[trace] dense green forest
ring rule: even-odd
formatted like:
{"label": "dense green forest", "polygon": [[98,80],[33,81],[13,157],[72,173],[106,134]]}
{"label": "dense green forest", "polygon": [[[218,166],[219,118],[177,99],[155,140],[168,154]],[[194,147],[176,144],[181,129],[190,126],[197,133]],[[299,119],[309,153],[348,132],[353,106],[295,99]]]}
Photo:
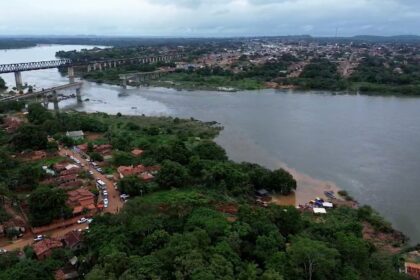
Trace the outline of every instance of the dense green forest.
{"label": "dense green forest", "polygon": [[[75,252],[60,248],[44,261],[36,261],[31,247],[24,250],[25,259],[19,259],[15,253],[0,254],[0,279],[26,280],[53,279],[54,271],[65,264],[74,254],[79,258],[78,272],[87,280],[106,279],[264,279],[269,280],[292,279],[348,280],[365,279],[407,279],[397,272],[400,264],[397,256],[386,254],[362,236],[363,225],[368,222],[377,230],[387,232],[392,231],[388,224],[369,207],[362,207],[358,209],[338,208],[321,217],[301,212],[293,207],[270,206],[265,208],[255,204],[254,191],[263,187],[278,194],[288,194],[296,188],[296,181],[287,171],[280,169],[272,171],[256,164],[232,162],[228,159],[224,150],[212,141],[221,129],[217,124],[175,118],[110,116],[106,114],[65,113],[53,114],[38,104],[31,104],[28,109],[28,122],[11,135],[1,132],[0,176],[2,195],[9,195],[17,190],[29,192],[30,221],[34,224],[44,224],[63,213],[64,193],[50,186],[43,186],[38,183],[43,175],[39,173],[39,163],[32,164],[13,159],[12,153],[30,149],[58,149],[46,139],[50,134],[60,142],[70,146],[77,144],[63,135],[68,130],[103,133],[103,138],[97,139],[95,143],[111,143],[115,149],[111,165],[156,164],[162,166],[154,181],[146,183],[132,177],[125,177],[117,186],[132,197],[119,214],[97,216],[85,235],[85,247]],[[132,156],[130,150],[139,147],[146,151],[140,158]],[[19,109],[21,102],[10,102],[9,107]]]}
{"label": "dense green forest", "polygon": [[343,90],[347,88],[347,84],[345,80],[340,77],[337,71],[337,65],[325,59],[313,59],[303,70],[299,78],[291,79],[290,82],[295,84],[306,89],[313,89],[336,90]]}

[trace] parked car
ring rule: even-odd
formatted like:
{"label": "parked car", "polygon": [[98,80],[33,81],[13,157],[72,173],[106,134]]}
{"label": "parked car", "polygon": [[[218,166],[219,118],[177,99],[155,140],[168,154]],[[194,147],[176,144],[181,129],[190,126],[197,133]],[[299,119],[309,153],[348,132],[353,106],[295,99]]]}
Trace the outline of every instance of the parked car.
{"label": "parked car", "polygon": [[87,219],[83,217],[81,218],[77,221],[78,224],[82,224],[87,222]]}
{"label": "parked car", "polygon": [[103,192],[103,196],[107,197],[108,195],[108,193],[105,189]]}
{"label": "parked car", "polygon": [[93,171],[89,170],[89,174],[93,176],[94,175]]}
{"label": "parked car", "polygon": [[45,239],[45,235],[37,235],[34,239],[35,242],[41,241]]}

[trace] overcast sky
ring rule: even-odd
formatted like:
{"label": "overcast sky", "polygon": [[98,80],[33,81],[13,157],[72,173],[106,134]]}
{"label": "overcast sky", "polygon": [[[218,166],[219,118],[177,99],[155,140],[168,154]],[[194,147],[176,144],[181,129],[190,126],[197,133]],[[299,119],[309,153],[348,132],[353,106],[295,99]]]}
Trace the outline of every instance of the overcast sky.
{"label": "overcast sky", "polygon": [[239,36],[270,35],[295,35],[306,34],[322,36],[334,36],[337,28],[339,37],[363,34],[375,35],[420,34],[420,0],[64,0],[0,0],[0,35],[128,35],[161,36]]}

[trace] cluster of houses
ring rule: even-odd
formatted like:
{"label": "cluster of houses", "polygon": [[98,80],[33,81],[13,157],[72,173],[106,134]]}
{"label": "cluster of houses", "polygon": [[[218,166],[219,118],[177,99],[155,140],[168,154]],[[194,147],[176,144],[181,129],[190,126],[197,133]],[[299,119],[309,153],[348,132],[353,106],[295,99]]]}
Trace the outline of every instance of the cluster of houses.
{"label": "cluster of houses", "polygon": [[[110,144],[104,144],[100,145],[93,145],[92,149],[94,149],[92,151],[97,153],[101,155],[105,160],[110,159],[112,156],[113,146]],[[86,143],[82,144],[77,146],[78,153],[79,152],[86,154],[88,151],[88,144]]]}
{"label": "cluster of houses", "polygon": [[[38,260],[43,260],[52,255],[53,251],[60,248],[65,248],[69,249],[73,251],[80,249],[84,246],[83,239],[83,233],[80,231],[70,231],[60,238],[46,238],[42,240],[35,243],[32,247],[35,255]],[[55,280],[74,279],[78,279],[79,275],[77,269],[78,260],[77,257],[73,257],[62,267],[55,272]]]}
{"label": "cluster of houses", "polygon": [[79,187],[83,185],[83,181],[79,178],[79,174],[83,171],[78,165],[66,162],[61,162],[53,165],[52,170],[46,167],[43,167],[44,171],[52,176],[42,182],[44,184],[55,185],[62,189],[67,190]]}

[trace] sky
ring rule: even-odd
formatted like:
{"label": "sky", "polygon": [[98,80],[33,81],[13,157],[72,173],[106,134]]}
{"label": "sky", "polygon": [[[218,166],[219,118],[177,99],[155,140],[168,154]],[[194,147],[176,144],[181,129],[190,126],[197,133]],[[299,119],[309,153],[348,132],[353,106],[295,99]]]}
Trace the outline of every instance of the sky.
{"label": "sky", "polygon": [[420,0],[64,0],[0,0],[0,35],[98,35],[121,36],[165,36],[210,37],[288,35],[335,36],[336,31],[339,36],[368,35],[420,35]]}

